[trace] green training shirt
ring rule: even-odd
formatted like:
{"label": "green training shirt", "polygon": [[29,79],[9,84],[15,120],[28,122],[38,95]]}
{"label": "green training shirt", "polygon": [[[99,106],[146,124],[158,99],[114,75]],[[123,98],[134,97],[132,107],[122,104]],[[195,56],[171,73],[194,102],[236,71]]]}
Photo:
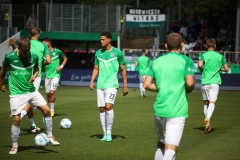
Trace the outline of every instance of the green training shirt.
{"label": "green training shirt", "polygon": [[114,47],[113,46],[111,51],[106,51],[102,49],[97,50],[96,54],[95,55],[95,60],[94,64],[98,66],[99,67],[99,71],[97,83],[97,88],[100,89],[113,88],[117,88],[119,87],[118,78],[117,73],[118,75],[119,67],[120,65],[124,65],[125,63],[123,53],[118,49]]}
{"label": "green training shirt", "polygon": [[[61,50],[54,48],[53,49],[50,53],[51,60],[51,64],[47,65],[45,65],[45,78],[49,78],[60,77],[60,72],[57,71],[57,67],[58,68],[60,63],[60,59],[64,58],[65,56]],[[46,59],[45,57],[42,58]]]}
{"label": "green training shirt", "polygon": [[155,100],[154,107],[154,115],[156,116],[168,118],[183,117],[188,117],[188,103],[186,94],[185,81],[185,75],[194,75],[194,64],[192,60],[188,57],[180,54],[176,52],[170,52],[156,59],[151,63],[150,67],[147,72],[146,75],[151,77],[155,79],[156,86],[157,90],[157,96]]}
{"label": "green training shirt", "polygon": [[34,68],[38,66],[38,56],[35,54],[31,52],[32,53],[29,53],[28,57],[24,58],[23,57],[19,57],[17,51],[15,52],[11,52],[7,54],[6,54],[5,58],[3,62],[3,66],[9,68],[9,72],[8,83],[9,87],[10,95],[17,95],[30,93],[35,91],[35,88],[32,82],[31,84],[29,81],[33,74]]}
{"label": "green training shirt", "polygon": [[38,62],[39,72],[38,77],[42,78],[41,77],[42,73],[42,65],[43,57],[45,57],[45,55],[49,54],[49,50],[46,44],[43,43],[37,40],[30,40],[31,46],[31,47],[30,51],[37,54],[38,58],[39,58]]}
{"label": "green training shirt", "polygon": [[148,70],[148,66],[150,62],[150,58],[146,56],[141,56],[137,58],[137,60],[139,67],[139,71],[138,71],[140,75],[145,75],[146,73],[147,68]]}
{"label": "green training shirt", "polygon": [[203,70],[201,80],[201,84],[204,85],[215,84],[219,84],[219,86],[222,82],[221,81],[220,73],[219,73],[222,66],[223,66],[227,63],[223,55],[217,52],[213,51],[208,51],[201,54],[200,53],[199,60],[202,61],[203,61]]}

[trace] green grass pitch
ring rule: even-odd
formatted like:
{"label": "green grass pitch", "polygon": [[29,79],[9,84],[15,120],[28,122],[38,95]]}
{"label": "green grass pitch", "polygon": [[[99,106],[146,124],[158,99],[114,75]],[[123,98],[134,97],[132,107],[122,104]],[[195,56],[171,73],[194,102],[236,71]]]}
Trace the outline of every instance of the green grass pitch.
{"label": "green grass pitch", "polygon": [[[122,88],[119,89],[116,101],[115,100],[114,111],[115,117],[112,131],[113,137],[113,142],[101,142],[102,134],[102,129],[99,116],[99,110],[97,106],[97,102],[96,91],[92,91],[87,87],[60,86],[56,92],[57,98],[55,109],[55,115],[53,118],[53,133],[57,140],[61,143],[59,147],[50,145],[43,149],[37,149],[33,142],[35,135],[31,133],[27,117],[24,117],[21,123],[21,130],[19,142],[19,152],[15,155],[8,155],[11,148],[11,143],[10,130],[12,118],[10,118],[9,99],[8,93],[0,92],[0,160],[12,160],[16,159],[35,160],[43,160],[56,159],[63,160],[67,159],[76,160],[153,160],[157,142],[154,130],[152,108],[156,93],[147,91],[147,95],[144,99],[140,97],[139,89],[129,88],[129,95],[122,97]],[[188,95],[189,103],[189,118],[187,119],[183,135],[176,158],[178,160],[235,160],[240,159],[239,145],[240,143],[240,124],[240,106],[240,92],[234,92],[220,91],[216,107],[211,122],[213,126],[213,131],[209,134],[204,134],[203,115],[203,105],[200,91],[194,91]],[[42,115],[40,111],[34,109],[36,125],[43,130],[40,132],[46,133],[42,120]],[[72,122],[72,127],[69,129],[60,129],[60,121],[64,118],[69,118]],[[44,89],[40,89],[40,92],[45,96]]]}

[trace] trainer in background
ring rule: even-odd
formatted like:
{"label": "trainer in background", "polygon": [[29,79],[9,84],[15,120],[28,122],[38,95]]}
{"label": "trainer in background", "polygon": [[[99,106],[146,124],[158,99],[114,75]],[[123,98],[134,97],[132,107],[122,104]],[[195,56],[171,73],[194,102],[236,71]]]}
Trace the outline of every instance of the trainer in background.
{"label": "trainer in background", "polygon": [[127,81],[127,77],[124,58],[122,51],[112,46],[111,42],[112,38],[112,34],[108,32],[104,32],[100,34],[100,38],[102,49],[97,50],[95,57],[94,67],[89,87],[92,90],[94,90],[94,81],[98,74],[97,87],[97,96],[98,106],[100,109],[100,119],[103,129],[104,135],[101,141],[105,141],[109,142],[112,141],[112,128],[114,117],[113,105],[115,101],[118,87],[119,89],[118,76],[119,67],[122,75],[123,83],[123,96],[126,96],[128,93]]}
{"label": "trainer in background", "polygon": [[201,54],[200,53],[199,59],[198,66],[201,72],[202,72],[201,81],[201,86],[202,84],[201,90],[203,99],[204,107],[204,113],[205,119],[204,117],[205,132],[208,133],[210,132],[212,128],[211,127],[210,120],[214,111],[216,101],[218,96],[219,90],[219,86],[222,82],[221,83],[220,71],[228,72],[229,68],[225,59],[222,54],[219,53],[214,51],[216,47],[216,43],[215,39],[212,38],[207,40],[207,47],[208,51]]}
{"label": "trainer in background", "polygon": [[137,58],[136,63],[135,61],[135,66],[139,66],[138,73],[139,73],[139,77],[140,85],[139,83],[140,93],[141,97],[145,97],[145,89],[143,87],[143,82],[145,78],[146,70],[148,69],[150,62],[150,58],[146,56],[146,52],[145,49],[142,49],[141,54],[141,56]]}
{"label": "trainer in background", "polygon": [[[50,38],[44,38],[43,41],[48,47],[51,59],[51,64],[47,65],[44,66],[45,78],[45,89],[47,96],[48,102],[50,106],[51,117],[52,116],[54,116],[54,108],[56,100],[56,96],[55,93],[59,84],[59,80],[61,75],[61,71],[67,62],[68,59],[67,58],[63,53],[61,50],[52,47],[51,40]],[[60,66],[59,63],[60,65],[60,60],[63,60]],[[46,59],[45,57],[42,58]]]}
{"label": "trainer in background", "polygon": [[[184,55],[180,54],[183,44],[181,35],[177,33],[172,33],[168,35],[167,40],[165,46],[168,51],[168,53],[156,59],[152,62],[148,71],[147,71],[145,80],[143,85],[145,89],[155,91],[157,91],[157,96],[154,103],[154,117],[155,127],[157,138],[157,149],[155,153],[155,160],[163,160],[161,159],[171,160],[175,159],[177,150],[182,136],[185,124],[185,121],[188,116],[188,106],[187,93],[190,93],[194,88],[195,83],[194,78],[194,64],[192,59]],[[155,80],[155,83],[152,82]]]}

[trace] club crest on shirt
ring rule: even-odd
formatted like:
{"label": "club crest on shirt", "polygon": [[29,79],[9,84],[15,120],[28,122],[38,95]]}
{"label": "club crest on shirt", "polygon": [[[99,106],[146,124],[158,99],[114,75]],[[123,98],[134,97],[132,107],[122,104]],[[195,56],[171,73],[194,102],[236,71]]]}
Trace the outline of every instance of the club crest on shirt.
{"label": "club crest on shirt", "polygon": [[28,60],[31,64],[33,60],[32,58],[28,58]]}
{"label": "club crest on shirt", "polygon": [[56,54],[56,52],[51,53],[53,54],[54,57]]}
{"label": "club crest on shirt", "polygon": [[114,53],[111,53],[110,56],[113,57],[114,55]]}

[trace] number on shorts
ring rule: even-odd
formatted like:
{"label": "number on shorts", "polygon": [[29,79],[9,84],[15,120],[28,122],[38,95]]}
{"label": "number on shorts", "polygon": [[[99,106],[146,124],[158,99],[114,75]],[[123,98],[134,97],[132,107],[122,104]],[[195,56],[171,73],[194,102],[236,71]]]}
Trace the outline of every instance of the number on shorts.
{"label": "number on shorts", "polygon": [[57,83],[53,83],[53,87],[56,88],[57,87]]}
{"label": "number on shorts", "polygon": [[111,93],[109,97],[109,99],[113,101],[115,97],[115,96],[116,95]]}

